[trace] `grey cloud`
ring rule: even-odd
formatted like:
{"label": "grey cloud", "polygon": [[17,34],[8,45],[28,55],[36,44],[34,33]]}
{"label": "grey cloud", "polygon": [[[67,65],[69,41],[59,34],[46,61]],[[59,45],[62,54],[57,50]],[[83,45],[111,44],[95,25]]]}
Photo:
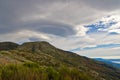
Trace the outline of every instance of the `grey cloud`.
{"label": "grey cloud", "polygon": [[34,21],[36,22],[32,22],[21,24],[15,25],[1,26],[0,27],[0,34],[5,34],[9,33],[16,32],[23,30],[29,30],[39,32],[50,34],[56,35],[59,36],[63,36],[63,37],[76,34],[76,33],[72,25],[62,23],[49,21]]}
{"label": "grey cloud", "polygon": [[[79,0],[40,0],[0,0],[0,34],[3,34],[12,32],[16,32],[20,30],[24,30],[24,29],[36,31],[45,33],[50,34],[61,36],[65,36],[74,35],[75,33],[74,27],[72,25],[71,27],[71,23],[73,25],[81,24],[83,23],[92,21],[93,19],[97,19],[95,18],[99,15],[105,14],[101,12],[103,11],[96,11],[98,9],[105,10],[118,9],[120,6],[119,7],[120,1],[118,0]],[[43,16],[44,18],[43,20],[40,16]],[[95,8],[96,10],[94,10]],[[35,17],[36,16],[38,17]]]}
{"label": "grey cloud", "polygon": [[[71,35],[75,34],[75,32],[73,28],[68,24],[60,23],[56,21],[53,22],[53,20],[48,18],[45,20],[41,20],[43,19],[29,21],[29,19],[27,22],[21,21],[22,16],[23,18],[27,16],[32,16],[37,14],[41,15],[42,14],[49,13],[49,7],[53,5],[52,4],[59,2],[62,2],[58,0],[50,0],[52,1],[46,0],[28,0],[30,1],[26,0],[1,0],[0,3],[0,13],[1,11],[0,16],[0,34],[3,34],[15,32],[26,29],[29,30],[31,30],[51,34],[60,36],[64,36]],[[62,3],[66,2],[67,1],[63,0]]]}
{"label": "grey cloud", "polygon": [[[79,1],[75,0],[77,1],[67,0],[28,0],[30,1],[26,0],[1,0],[0,3],[0,19],[2,19],[2,22],[6,24],[13,24],[17,23],[16,24],[20,22],[21,18],[34,16],[39,15],[37,16],[41,15],[46,16],[46,15],[48,16],[47,19],[53,20],[57,21],[56,20],[64,21],[64,22],[68,20],[68,21],[75,22],[76,18],[78,18],[76,19],[81,18],[77,16],[81,16],[82,15],[84,17],[82,12],[84,11],[80,9],[82,8],[81,5],[83,4],[79,3],[80,4],[76,3]],[[75,19],[72,18],[76,17],[75,18]]]}
{"label": "grey cloud", "polygon": [[[120,41],[120,36],[118,35],[107,35],[103,33],[104,34],[92,34],[90,35],[86,34],[85,36],[79,37],[81,36],[76,36],[77,30],[75,30],[75,27],[79,27],[85,25],[86,25],[100,18],[109,14],[115,10],[116,10],[117,14],[120,12],[120,0],[0,0],[0,41],[11,41],[21,43],[28,41],[36,41],[45,40],[51,43],[57,47],[66,50],[68,50],[76,48],[81,48],[94,46],[102,44],[112,44],[119,43]],[[111,56],[112,55],[118,55],[118,54],[120,50],[113,50],[112,52],[112,49],[108,50],[104,49],[100,49],[98,50],[94,50],[80,51],[81,55],[85,55],[89,57],[93,57],[97,55],[92,53],[98,53],[97,56],[105,56],[109,55],[109,51]],[[106,36],[105,38],[103,37]]]}
{"label": "grey cloud", "polygon": [[57,5],[57,2],[63,2],[64,4],[65,0],[60,0],[62,1],[56,0],[1,0],[0,3],[0,10],[1,14],[0,12],[0,17],[2,20],[3,21],[7,23],[7,24],[10,23],[8,24],[14,23],[18,21],[19,23],[19,19],[22,17],[27,16],[31,16],[35,14],[43,14],[48,13],[48,11],[53,4],[56,3]]}
{"label": "grey cloud", "polygon": [[[89,19],[85,16],[90,17],[92,13],[92,15],[94,15],[97,13],[93,11],[95,10],[93,9],[101,9],[101,11],[100,12],[103,10],[115,10],[120,8],[120,0],[73,0],[75,1],[71,0],[1,0],[0,3],[0,17],[2,20],[3,21],[7,23],[5,24],[10,24],[12,23],[19,22],[19,20],[23,17],[37,15],[43,15],[48,14],[47,20],[48,19],[54,19],[55,16],[56,20],[60,19],[59,18],[64,21],[68,20],[69,22],[69,18],[71,22],[76,22],[74,21],[75,19],[79,20],[78,22],[82,21],[81,18],[84,18]],[[100,14],[102,13],[98,13]]]}
{"label": "grey cloud", "polygon": [[[72,35],[76,33],[72,28],[68,27],[65,25],[66,26],[60,25],[41,25],[43,26],[38,29],[37,30],[45,33],[57,35],[61,36],[65,36]],[[56,26],[57,26],[57,27],[56,28]]]}
{"label": "grey cloud", "polygon": [[83,1],[85,4],[90,6],[90,7],[102,10],[109,11],[120,9],[120,0],[83,0]]}
{"label": "grey cloud", "polygon": [[37,22],[25,25],[24,29],[26,27],[27,28],[31,30],[32,30],[45,33],[50,34],[56,35],[59,36],[63,36],[63,37],[76,34],[76,32],[73,27],[72,25],[61,23],[49,21],[42,21],[40,22],[39,22],[35,23]]}
{"label": "grey cloud", "polygon": [[30,42],[39,41],[47,41],[45,39],[33,37],[29,37],[31,38],[28,38]]}
{"label": "grey cloud", "polygon": [[35,37],[30,37],[29,40],[32,41],[40,41],[40,39]]}

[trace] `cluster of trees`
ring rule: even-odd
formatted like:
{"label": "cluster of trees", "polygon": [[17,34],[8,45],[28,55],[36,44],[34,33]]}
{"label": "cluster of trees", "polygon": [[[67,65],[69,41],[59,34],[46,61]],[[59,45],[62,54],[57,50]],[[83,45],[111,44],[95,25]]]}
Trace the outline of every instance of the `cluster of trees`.
{"label": "cluster of trees", "polygon": [[80,72],[78,69],[65,67],[61,67],[57,68],[53,67],[39,66],[38,64],[34,63],[25,63],[22,65],[12,65],[0,66],[0,80],[95,80],[90,76],[88,75],[83,72]]}

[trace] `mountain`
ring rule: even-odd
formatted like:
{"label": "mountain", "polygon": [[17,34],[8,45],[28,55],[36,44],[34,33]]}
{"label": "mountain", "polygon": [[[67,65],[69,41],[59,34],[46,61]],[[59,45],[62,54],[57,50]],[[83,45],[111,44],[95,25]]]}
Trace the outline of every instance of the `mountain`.
{"label": "mountain", "polygon": [[1,42],[0,45],[0,68],[1,66],[0,70],[1,80],[19,80],[17,79],[26,80],[120,80],[120,70],[104,63],[82,56],[78,55],[78,54],[67,51],[62,50],[55,47],[49,43],[44,41],[40,42],[26,42],[21,45],[11,42]]}
{"label": "mountain", "polygon": [[18,46],[20,46],[18,44],[11,42],[0,42],[0,50],[10,50],[14,49]]}
{"label": "mountain", "polygon": [[120,59],[106,59],[98,58],[94,58],[94,59],[105,63],[113,66],[117,68],[120,68],[120,64],[115,62],[120,62]]}

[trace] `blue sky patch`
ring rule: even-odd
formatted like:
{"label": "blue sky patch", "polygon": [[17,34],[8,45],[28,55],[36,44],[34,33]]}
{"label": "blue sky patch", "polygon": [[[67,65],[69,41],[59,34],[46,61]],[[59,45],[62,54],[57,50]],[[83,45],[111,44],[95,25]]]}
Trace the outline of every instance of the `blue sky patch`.
{"label": "blue sky patch", "polygon": [[106,29],[112,26],[113,25],[117,24],[117,22],[110,21],[106,24],[102,21],[101,21],[97,22],[97,23],[85,26],[86,27],[90,29],[87,31],[87,34],[91,33],[104,32],[105,32],[104,29]]}
{"label": "blue sky patch", "polygon": [[110,32],[109,35],[120,35],[118,33],[114,32]]}
{"label": "blue sky patch", "polygon": [[70,50],[69,51],[73,52],[85,50],[88,50],[100,48],[109,48],[120,47],[120,44],[105,44],[101,45],[97,45],[96,47],[87,47],[80,49],[82,48],[78,48]]}

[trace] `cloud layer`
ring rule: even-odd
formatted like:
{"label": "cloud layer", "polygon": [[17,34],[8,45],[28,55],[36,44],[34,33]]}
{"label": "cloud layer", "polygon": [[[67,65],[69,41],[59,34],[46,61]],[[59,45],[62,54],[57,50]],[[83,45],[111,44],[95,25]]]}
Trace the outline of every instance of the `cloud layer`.
{"label": "cloud layer", "polygon": [[0,0],[0,41],[12,41],[20,43],[27,41],[34,41],[43,40],[47,41],[60,48],[66,50],[78,49],[78,48],[82,49],[86,47],[90,47],[107,44],[119,44],[120,38],[120,16],[120,0],[70,0]]}

